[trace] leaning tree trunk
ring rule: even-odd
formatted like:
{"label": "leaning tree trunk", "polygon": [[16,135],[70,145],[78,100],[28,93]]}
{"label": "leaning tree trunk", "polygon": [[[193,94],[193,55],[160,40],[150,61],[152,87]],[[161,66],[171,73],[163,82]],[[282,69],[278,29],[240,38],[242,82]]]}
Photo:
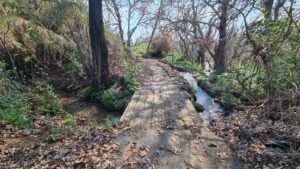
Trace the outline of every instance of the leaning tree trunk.
{"label": "leaning tree trunk", "polygon": [[227,29],[228,11],[229,4],[229,0],[224,0],[221,5],[221,11],[219,27],[218,26],[219,35],[218,46],[217,46],[215,54],[213,58],[214,60],[214,65],[215,71],[219,73],[223,73],[225,70],[225,61],[226,43]]}
{"label": "leaning tree trunk", "polygon": [[195,4],[195,0],[193,0],[192,3],[193,19],[192,24],[193,28],[193,32],[195,41],[195,45],[196,43],[198,48],[197,53],[197,59],[196,59],[198,64],[202,64],[200,65],[204,68],[205,65],[204,60],[205,56],[205,52],[202,46],[202,44],[200,44],[198,35],[198,31],[199,31],[200,32],[200,36],[203,37],[203,34],[200,29],[199,27],[199,30],[198,29],[197,20],[197,13]]}
{"label": "leaning tree trunk", "polygon": [[204,69],[205,66],[205,55],[204,48],[203,50],[200,46],[199,49],[197,52],[197,63],[201,65]]}
{"label": "leaning tree trunk", "polygon": [[90,35],[92,54],[92,66],[93,72],[92,77],[89,77],[93,84],[94,84],[97,88],[100,83],[105,86],[107,86],[109,82],[109,77],[108,56],[108,51],[105,39],[104,30],[103,13],[102,4],[102,0],[89,0],[89,25]]}
{"label": "leaning tree trunk", "polygon": [[158,25],[161,13],[161,12],[163,5],[163,0],[161,0],[160,3],[157,14],[155,22],[153,29],[151,33],[150,39],[147,46],[146,53],[146,57],[148,57],[149,53],[150,46],[154,37],[155,32]]}
{"label": "leaning tree trunk", "polygon": [[123,43],[124,47],[126,46],[124,38],[124,31],[122,25],[122,20],[119,8],[118,8],[116,0],[112,0],[114,10],[116,15],[117,23],[119,31],[119,34]]}

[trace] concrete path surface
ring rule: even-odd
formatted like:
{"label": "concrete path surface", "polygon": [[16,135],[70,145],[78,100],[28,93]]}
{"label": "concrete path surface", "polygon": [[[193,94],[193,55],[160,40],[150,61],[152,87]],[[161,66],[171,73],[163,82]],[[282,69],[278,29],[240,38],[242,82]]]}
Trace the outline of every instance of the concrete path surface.
{"label": "concrete path surface", "polygon": [[136,93],[134,95],[130,103],[124,113],[121,119],[122,122],[128,124],[127,129],[116,134],[113,140],[119,147],[119,153],[116,157],[114,165],[120,168],[133,168],[184,169],[189,168],[194,169],[224,169],[241,168],[240,164],[233,156],[228,147],[223,140],[211,132],[208,128],[203,125],[199,115],[192,104],[183,88],[184,82],[170,68],[154,59],[145,59],[143,65],[143,69],[151,74]]}

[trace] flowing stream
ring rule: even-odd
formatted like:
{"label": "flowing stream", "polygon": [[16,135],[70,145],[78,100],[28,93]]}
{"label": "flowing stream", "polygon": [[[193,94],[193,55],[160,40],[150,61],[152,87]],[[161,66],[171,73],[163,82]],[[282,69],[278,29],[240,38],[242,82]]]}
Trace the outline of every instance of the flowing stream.
{"label": "flowing stream", "polygon": [[191,73],[183,72],[179,74],[189,83],[193,90],[194,94],[195,94],[197,99],[196,102],[197,103],[201,104],[205,109],[205,111],[201,113],[200,114],[203,120],[207,125],[213,120],[220,118],[223,113],[223,109],[221,108],[220,104],[216,103],[212,97],[206,93],[203,89],[199,87],[196,80]]}

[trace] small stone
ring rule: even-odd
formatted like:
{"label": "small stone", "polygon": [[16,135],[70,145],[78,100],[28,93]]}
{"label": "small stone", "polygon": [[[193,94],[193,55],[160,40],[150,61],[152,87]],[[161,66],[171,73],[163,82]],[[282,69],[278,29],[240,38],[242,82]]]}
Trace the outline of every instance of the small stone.
{"label": "small stone", "polygon": [[194,103],[194,106],[198,113],[199,112],[203,112],[205,109],[202,105],[198,103]]}
{"label": "small stone", "polygon": [[265,165],[263,165],[262,169],[269,169],[271,168]]}

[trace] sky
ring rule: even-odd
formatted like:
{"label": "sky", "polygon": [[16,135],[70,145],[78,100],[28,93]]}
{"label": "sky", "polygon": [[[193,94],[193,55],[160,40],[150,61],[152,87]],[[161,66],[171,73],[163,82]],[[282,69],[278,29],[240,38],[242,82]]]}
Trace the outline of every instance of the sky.
{"label": "sky", "polygon": [[[149,24],[147,25],[143,25],[139,26],[135,32],[132,36],[132,41],[134,42],[138,39],[142,37],[145,38],[151,35],[152,28]],[[121,13],[123,27],[125,40],[126,38],[127,40],[127,30],[128,26],[127,22],[128,14],[128,9],[126,8],[121,8],[120,14]],[[118,30],[116,24],[111,24],[116,22],[113,21],[112,23],[112,19],[109,18],[113,18],[109,11],[105,10],[104,11],[104,16],[106,23],[110,23],[109,25],[114,32],[118,33]],[[159,4],[157,3],[160,1],[156,0],[155,1],[155,2],[146,8],[149,12],[154,13],[152,12],[156,13],[158,9]],[[131,28],[135,26],[137,23],[140,17],[141,16],[137,13],[139,12],[134,12],[131,17]],[[154,18],[150,21],[154,22]]]}
{"label": "sky", "polygon": [[[154,18],[152,18],[152,20],[153,24],[143,25],[139,27],[138,28],[135,32],[132,37],[133,42],[134,42],[139,38],[141,37],[145,38],[150,36],[152,30],[152,26],[150,26],[154,24]],[[124,35],[125,39],[127,39],[126,34],[127,36],[127,30],[128,24],[127,26],[128,9],[126,8],[122,8],[120,12],[121,14],[123,25]],[[159,0],[153,0],[155,1],[152,5],[147,7],[147,9],[152,15],[157,13],[159,5]],[[260,13],[258,10],[253,10],[255,11],[251,12],[247,19],[249,19],[249,21],[256,19],[259,17]],[[136,11],[131,17],[132,27],[137,23],[140,16]],[[104,19],[110,23],[114,23],[116,22],[112,22],[112,17],[110,13],[106,10],[104,10]],[[241,17],[236,21],[235,26],[241,29],[244,25],[242,18]],[[298,15],[300,15],[299,11],[300,5],[300,1],[298,0],[297,0],[295,6],[298,10]],[[115,25],[110,25],[110,26],[114,32],[118,33],[118,31],[117,26],[114,24]],[[183,5],[187,4],[183,1],[181,1],[181,4]],[[122,0],[119,2],[128,2],[123,0]],[[175,10],[174,16],[176,15],[176,11]]]}

